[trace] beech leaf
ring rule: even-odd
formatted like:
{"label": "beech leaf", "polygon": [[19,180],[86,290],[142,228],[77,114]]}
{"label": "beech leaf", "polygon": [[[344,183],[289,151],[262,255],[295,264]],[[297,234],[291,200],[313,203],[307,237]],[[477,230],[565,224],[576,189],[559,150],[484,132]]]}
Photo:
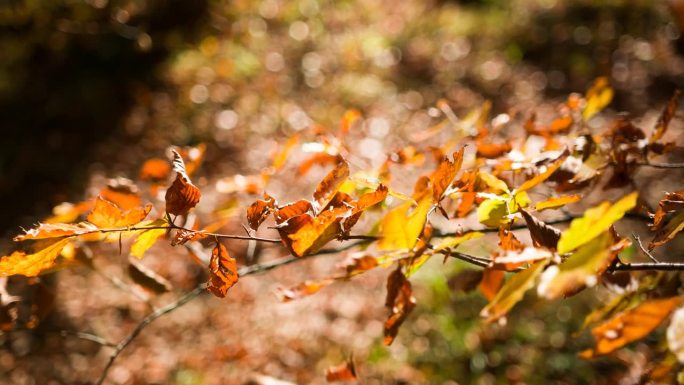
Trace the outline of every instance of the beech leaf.
{"label": "beech leaf", "polygon": [[659,230],[651,241],[648,246],[649,250],[653,250],[654,248],[662,245],[675,237],[675,235],[684,229],[684,210],[683,210],[669,220],[667,224],[663,228]]}
{"label": "beech leaf", "polygon": [[330,171],[318,185],[313,193],[313,197],[318,209],[325,207],[328,203],[335,195],[344,182],[349,178],[350,172],[348,163],[346,161],[342,160],[334,169]]}
{"label": "beech leaf", "polygon": [[548,209],[553,209],[557,208],[562,207],[568,204],[575,203],[581,200],[581,195],[567,195],[563,196],[557,197],[552,197],[544,201],[536,203],[534,207],[536,211],[542,211]]}
{"label": "beech leaf", "polygon": [[185,164],[182,158],[176,150],[172,150],[173,156],[173,169],[176,173],[176,177],[173,183],[167,190],[165,194],[166,212],[175,215],[183,215],[187,214],[189,210],[195,207],[201,198],[201,192],[191,181],[186,171]]}
{"label": "beech leaf", "polygon": [[410,201],[405,202],[388,212],[382,220],[380,227],[380,233],[382,237],[378,243],[378,248],[382,250],[410,250],[416,245],[418,238],[422,232],[426,222],[428,213],[432,207],[432,197],[427,195],[420,200],[417,206],[409,213],[413,206]]}
{"label": "beech leaf", "polygon": [[[159,229],[151,229],[142,231],[134,241],[131,247],[130,254],[139,259],[143,258],[146,251],[161,237],[166,234],[168,228],[163,228]],[[168,222],[163,219],[158,219],[153,222],[149,223],[148,227],[160,227],[158,226],[168,227]]]}
{"label": "beech leaf", "polygon": [[97,231],[97,227],[90,223],[86,222],[82,222],[77,224],[53,223],[39,223],[38,226],[25,232],[26,233],[14,237],[14,241],[19,241],[43,239],[76,236]]}
{"label": "beech leaf", "polygon": [[481,310],[480,315],[485,318],[487,322],[492,322],[502,317],[508,313],[516,303],[522,299],[526,291],[534,286],[536,279],[542,271],[548,262],[547,260],[542,260],[530,266],[521,272],[517,273],[506,282],[497,293],[490,303]]}
{"label": "beech leaf", "polygon": [[289,288],[278,288],[277,293],[278,299],[282,302],[288,302],[302,298],[316,293],[325,287],[333,283],[334,279],[329,278],[317,281],[306,281],[296,286]]}
{"label": "beech leaf", "polygon": [[39,275],[40,273],[53,267],[56,259],[64,248],[71,240],[66,238],[54,243],[32,254],[27,254],[20,251],[13,252],[11,255],[0,258],[0,276],[23,275],[29,277],[34,277]]}
{"label": "beech leaf", "polygon": [[247,212],[247,218],[249,226],[254,230],[257,230],[261,223],[266,220],[266,219],[273,209],[274,211],[275,200],[267,194],[264,194],[264,200],[258,200],[253,203],[248,207]]}
{"label": "beech leaf", "polygon": [[530,231],[531,238],[535,244],[555,251],[558,241],[561,236],[561,231],[537,219],[531,215],[524,209],[519,209]]}
{"label": "beech leaf", "polygon": [[209,268],[210,272],[210,276],[207,288],[211,293],[220,298],[224,298],[229,290],[238,280],[237,261],[230,256],[226,248],[221,243],[217,243],[212,252]]}
{"label": "beech leaf", "polygon": [[412,287],[410,282],[403,274],[399,268],[391,273],[388,277],[387,286],[387,295],[385,303],[390,311],[390,314],[384,325],[384,338],[383,343],[387,346],[391,345],[398,333],[399,328],[416,305],[416,301],[412,294]]}
{"label": "beech leaf", "polygon": [[453,154],[453,161],[452,161],[445,157],[439,164],[437,169],[430,178],[433,186],[433,203],[439,203],[445,192],[451,184],[459,171],[463,162],[465,146],[458,151]]}
{"label": "beech leaf", "polygon": [[585,122],[592,118],[597,113],[604,109],[612,100],[614,93],[613,89],[610,86],[607,77],[599,77],[594,82],[590,89],[587,91],[586,98],[586,103],[582,112],[582,116]]}

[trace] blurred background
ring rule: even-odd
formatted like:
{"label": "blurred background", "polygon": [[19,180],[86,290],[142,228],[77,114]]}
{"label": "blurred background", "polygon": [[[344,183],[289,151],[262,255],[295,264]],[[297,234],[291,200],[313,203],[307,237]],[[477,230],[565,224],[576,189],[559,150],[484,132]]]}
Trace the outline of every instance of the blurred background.
{"label": "blurred background", "polygon": [[[358,109],[365,119],[354,142],[366,167],[377,167],[412,134],[432,126],[436,102],[444,98],[460,117],[490,99],[493,112],[550,111],[571,92],[583,92],[597,76],[608,76],[617,94],[610,108],[651,122],[682,80],[684,68],[684,1],[432,0],[293,0],[166,0],[102,0],[72,1],[0,0],[0,202],[4,202],[0,232],[10,236],[49,214],[56,203],[86,199],[89,189],[108,177],[125,176],[135,179],[144,160],[163,156],[168,145],[186,146],[206,143],[205,161],[195,180],[216,207],[245,207],[253,197],[226,186],[269,165],[272,155],[287,138],[314,125],[334,130],[347,109]],[[638,350],[623,359],[580,360],[575,355],[589,340],[587,335],[575,336],[597,293],[553,303],[524,302],[509,318],[508,325],[480,326],[477,314],[486,301],[479,293],[461,294],[450,283],[464,266],[434,261],[416,277],[417,308],[390,349],[381,344],[385,271],[369,273],[352,285],[336,284],[313,297],[281,305],[271,293],[277,285],[288,286],[329,271],[336,261],[321,259],[241,281],[226,301],[205,297],[151,326],[120,358],[110,375],[111,384],[244,384],[262,374],[297,384],[324,383],[324,369],[353,353],[365,384],[489,384],[518,383],[551,384],[616,383],[634,363],[647,359]],[[85,341],[54,335],[53,330],[83,330],[118,339],[146,314],[147,305],[91,272],[74,269],[34,282],[16,282],[31,288],[35,307],[46,309],[39,329],[0,334],[0,382],[11,384],[85,384],[97,377],[108,351]],[[174,249],[159,247],[144,261],[174,284],[176,294],[204,277],[204,272]],[[296,189],[288,178],[275,179],[268,189],[283,201],[308,195],[325,170],[314,170]],[[109,276],[125,276],[125,258],[113,262],[114,253],[102,254],[100,265]],[[244,211],[234,210],[233,231],[238,232]],[[152,297],[156,304],[170,301],[175,293]]]}

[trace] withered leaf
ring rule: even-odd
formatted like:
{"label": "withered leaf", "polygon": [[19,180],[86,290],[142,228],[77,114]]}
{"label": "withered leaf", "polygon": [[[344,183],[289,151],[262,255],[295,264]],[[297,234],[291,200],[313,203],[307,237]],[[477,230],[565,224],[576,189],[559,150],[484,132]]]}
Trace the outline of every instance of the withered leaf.
{"label": "withered leaf", "polygon": [[274,158],[272,164],[273,171],[278,171],[282,169],[286,163],[289,155],[292,150],[299,142],[299,135],[292,135],[287,141],[280,152],[277,153]]}
{"label": "withered leaf", "polygon": [[324,211],[317,216],[313,217],[307,214],[302,214],[288,219],[286,223],[278,227],[281,238],[288,248],[297,256],[303,256],[309,253],[317,251],[326,244],[342,234],[341,222],[350,210],[343,207]]}
{"label": "withered leaf", "polygon": [[91,213],[87,216],[87,220],[94,225],[101,229],[133,226],[143,221],[152,208],[151,203],[143,207],[138,207],[124,211],[115,204],[99,196],[96,200],[95,205]]}
{"label": "withered leaf", "polygon": [[360,256],[356,256],[351,258],[345,263],[344,268],[346,272],[346,277],[352,277],[359,274],[363,273],[376,267],[379,265],[378,258],[371,255],[365,255]]}
{"label": "withered leaf", "polygon": [[343,221],[343,225],[344,231],[347,232],[356,224],[365,210],[384,201],[389,193],[389,189],[381,183],[375,190],[362,195],[355,204],[351,215]]}
{"label": "withered leaf", "polygon": [[636,307],[632,309],[619,313],[612,318],[592,329],[592,334],[596,341],[596,346],[592,349],[585,350],[580,355],[585,358],[591,358],[602,355],[608,354],[624,346],[629,343],[640,339],[648,335],[664,321],[676,307],[680,305],[682,301],[682,297],[673,297],[662,299],[654,299],[643,302]]}
{"label": "withered leaf", "polygon": [[564,151],[559,158],[554,161],[551,165],[547,166],[545,171],[526,181],[520,186],[516,190],[515,192],[526,191],[532,188],[546,180],[562,166],[566,159],[569,155],[569,151]]}
{"label": "withered leaf", "polygon": [[501,288],[504,282],[504,278],[505,272],[501,270],[497,270],[489,267],[482,270],[481,280],[478,286],[480,291],[486,299],[491,301],[496,295],[496,294]]}
{"label": "withered leaf", "polygon": [[680,210],[684,210],[684,191],[677,192],[671,193],[666,193],[665,197],[660,200],[658,209],[652,217],[653,222],[650,227],[653,231],[660,229],[664,223],[664,219],[667,214],[676,211]]}
{"label": "withered leaf", "polygon": [[118,178],[110,179],[107,186],[101,190],[99,195],[103,198],[114,203],[123,210],[129,210],[142,206],[142,201],[138,187],[129,179],[120,177]]}
{"label": "withered leaf", "polygon": [[86,222],[82,222],[77,224],[53,223],[39,223],[38,226],[25,232],[26,233],[14,237],[14,241],[19,241],[32,240],[73,236],[90,233],[97,230],[97,227],[90,223]]}
{"label": "withered leaf", "polygon": [[162,293],[172,290],[172,285],[168,280],[156,273],[148,267],[140,263],[134,259],[129,259],[128,273],[132,280],[137,284],[156,293]]}
{"label": "withered leaf", "polygon": [[333,283],[335,279],[329,278],[319,280],[317,281],[305,281],[296,286],[289,288],[278,288],[276,293],[280,302],[288,302],[302,298],[316,293],[325,287]]}
{"label": "withered leaf", "polygon": [[182,245],[188,242],[200,240],[205,238],[208,236],[204,230],[198,231],[182,229],[176,232],[174,237],[171,242],[171,246]]}
{"label": "withered leaf", "polygon": [[499,270],[512,271],[524,265],[542,260],[548,260],[554,255],[547,250],[533,247],[525,247],[521,250],[510,250],[498,255],[493,258],[492,267]]}
{"label": "withered leaf", "polygon": [[649,144],[655,143],[662,138],[666,131],[668,127],[670,122],[675,115],[678,106],[681,93],[682,92],[677,88],[666,106],[659,117],[659,118],[649,140]]}
{"label": "withered leaf", "polygon": [[327,204],[335,195],[344,182],[349,178],[350,172],[348,163],[346,161],[342,160],[333,170],[329,172],[319,184],[313,194],[314,201],[316,202],[319,209],[325,207]]}
{"label": "withered leaf", "polygon": [[352,357],[351,357],[340,365],[331,367],[326,370],[326,381],[330,382],[341,381],[356,381],[356,371],[354,362]]}
{"label": "withered leaf", "polygon": [[532,239],[535,245],[544,247],[552,250],[556,250],[557,243],[561,236],[561,231],[552,226],[548,225],[534,217],[525,210],[523,209],[519,209],[528,227]]}
{"label": "withered leaf", "polygon": [[175,215],[186,215],[190,209],[196,206],[200,199],[201,195],[199,188],[192,184],[186,170],[184,162],[182,158],[176,150],[172,150],[173,156],[173,170],[177,173],[174,181],[171,186],[167,189],[165,196],[166,208],[167,213]]}
{"label": "withered leaf", "polygon": [[398,333],[399,328],[416,305],[415,299],[412,295],[412,288],[410,283],[403,274],[399,268],[389,275],[387,283],[387,290],[386,305],[390,310],[390,314],[384,325],[384,338],[383,342],[387,346],[391,345]]}
{"label": "withered leaf", "polygon": [[510,143],[497,144],[491,143],[486,143],[482,141],[478,140],[476,143],[476,156],[489,159],[493,159],[497,158],[510,151],[511,151],[512,147]]}
{"label": "withered leaf", "polygon": [[587,121],[590,119],[597,113],[604,109],[612,100],[614,92],[610,86],[607,77],[599,77],[594,82],[586,94],[586,103],[582,112],[583,121]]}
{"label": "withered leaf", "polygon": [[675,235],[684,229],[684,211],[679,212],[679,213],[669,220],[667,224],[656,233],[654,237],[651,241],[648,246],[649,250],[653,250],[654,248],[662,245],[675,237]]}
{"label": "withered leaf", "polygon": [[265,221],[269,214],[274,210],[275,200],[267,194],[264,194],[264,200],[257,200],[248,207],[247,212],[247,218],[249,226],[254,230],[257,230],[260,224]]}
{"label": "withered leaf", "polygon": [[226,248],[221,243],[217,243],[212,252],[209,268],[210,268],[210,277],[207,288],[211,293],[220,298],[225,297],[228,291],[238,280],[237,261],[230,256]]}
{"label": "withered leaf", "polygon": [[440,163],[436,171],[432,174],[430,178],[433,188],[433,202],[438,203],[440,202],[445,192],[451,184],[459,171],[462,165],[465,147],[462,147],[461,149],[453,154],[453,161],[452,161],[445,157]]}
{"label": "withered leaf", "polygon": [[536,211],[542,211],[548,209],[553,209],[557,208],[573,203],[577,202],[581,200],[581,195],[566,195],[564,196],[556,197],[552,197],[544,201],[536,203],[534,207]]}

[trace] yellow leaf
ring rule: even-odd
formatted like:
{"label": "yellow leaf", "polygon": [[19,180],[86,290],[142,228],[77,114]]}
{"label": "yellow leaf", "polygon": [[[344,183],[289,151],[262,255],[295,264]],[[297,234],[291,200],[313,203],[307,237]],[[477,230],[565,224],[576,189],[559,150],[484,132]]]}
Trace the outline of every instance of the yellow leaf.
{"label": "yellow leaf", "polygon": [[412,249],[415,245],[425,225],[428,213],[432,207],[432,197],[427,195],[420,200],[417,207],[409,214],[412,204],[410,201],[405,202],[388,212],[381,222],[380,231],[382,237],[378,244],[378,249],[385,250]]}
{"label": "yellow leaf", "polygon": [[[130,254],[135,257],[139,259],[143,258],[145,252],[157,241],[157,239],[165,234],[167,230],[165,227],[161,229],[152,229],[143,231],[136,239],[132,245],[131,248]],[[149,224],[149,227],[157,227],[162,226],[167,227],[168,225],[167,221],[163,219],[157,219],[157,220]]]}
{"label": "yellow leaf", "polygon": [[483,308],[480,314],[483,317],[487,318],[487,323],[496,320],[503,316],[518,302],[523,298],[525,292],[533,286],[537,277],[542,271],[548,262],[548,260],[543,260],[531,265],[523,271],[515,274],[511,279],[507,281],[487,306]]}
{"label": "yellow leaf", "polygon": [[557,266],[551,266],[542,274],[540,282],[537,289],[539,296],[549,299],[554,299],[573,294],[585,287],[593,287],[598,281],[597,276],[603,272],[610,264],[616,253],[611,249],[612,235],[607,231],[600,236],[581,247],[561,264]]}
{"label": "yellow leaf", "polygon": [[558,197],[553,197],[538,203],[534,206],[536,211],[542,211],[548,209],[554,209],[569,204],[577,202],[581,200],[581,195],[568,195],[564,196]]}
{"label": "yellow leaf", "polygon": [[598,206],[588,209],[581,218],[574,219],[571,223],[570,227],[562,234],[558,244],[558,253],[563,254],[573,250],[587,243],[610,228],[616,222],[623,217],[625,213],[635,207],[638,194],[637,192],[633,192],[612,205],[608,202],[603,202]]}
{"label": "yellow leaf", "polygon": [[484,181],[487,185],[495,190],[507,192],[505,193],[511,193],[506,183],[495,176],[486,172],[479,172],[478,175],[482,181]]}
{"label": "yellow leaf", "polygon": [[11,254],[0,259],[0,276],[23,275],[29,277],[33,277],[38,275],[45,270],[49,269],[55,265],[55,261],[63,249],[70,241],[70,239],[63,239],[33,254],[28,255],[23,252],[18,251]]}
{"label": "yellow leaf", "polygon": [[530,199],[525,191],[521,191],[515,195],[513,199],[506,195],[501,196],[499,200],[494,198],[483,201],[477,209],[478,221],[481,223],[491,227],[496,227],[509,222],[508,215],[517,212],[519,207],[523,208],[528,206],[530,202]]}
{"label": "yellow leaf", "polygon": [[612,100],[614,93],[613,89],[610,86],[606,77],[601,77],[596,79],[591,88],[587,91],[586,98],[586,103],[582,113],[583,121],[588,121],[590,119],[597,113],[604,109]]}
{"label": "yellow leaf", "polygon": [[470,232],[461,236],[444,238],[434,249],[435,252],[449,248],[453,248],[468,240],[474,239],[482,237],[485,233],[477,232]]}

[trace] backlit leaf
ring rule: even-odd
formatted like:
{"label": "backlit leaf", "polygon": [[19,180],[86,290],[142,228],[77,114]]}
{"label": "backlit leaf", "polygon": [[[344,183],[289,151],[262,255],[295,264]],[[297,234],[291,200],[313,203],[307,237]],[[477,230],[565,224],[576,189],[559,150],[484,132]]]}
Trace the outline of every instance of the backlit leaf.
{"label": "backlit leaf", "polygon": [[139,175],[140,180],[163,180],[167,178],[171,173],[172,169],[167,160],[158,158],[154,158],[146,161],[141,168]]}
{"label": "backlit leaf", "polygon": [[495,269],[488,267],[482,271],[481,281],[479,283],[478,287],[480,291],[486,299],[490,301],[494,298],[501,288],[504,282],[505,273],[504,271]]}
{"label": "backlit leaf", "polygon": [[60,254],[62,250],[71,240],[67,238],[58,241],[32,254],[27,254],[21,251],[17,251],[8,256],[0,258],[0,276],[23,275],[29,277],[37,276],[42,272],[49,269],[55,265],[55,260]]}
{"label": "backlit leaf", "polygon": [[434,203],[439,203],[444,193],[451,184],[462,165],[465,146],[453,154],[453,162],[446,157],[440,162],[436,171],[430,177],[433,187],[433,199]]}
{"label": "backlit leaf", "polygon": [[533,263],[542,260],[548,260],[554,255],[547,250],[533,247],[525,247],[521,250],[509,250],[501,254],[494,257],[492,263],[492,267],[499,270],[512,271],[526,264]]}
{"label": "backlit leaf", "polygon": [[603,202],[598,206],[588,209],[581,218],[574,219],[571,223],[569,229],[563,232],[558,243],[558,253],[564,254],[575,249],[580,246],[587,243],[610,228],[616,222],[623,217],[625,213],[635,207],[638,194],[636,191],[619,200],[614,205],[607,202]]}
{"label": "backlit leaf", "polygon": [[664,223],[664,220],[667,214],[680,210],[684,210],[684,191],[678,191],[680,192],[666,193],[664,198],[660,200],[658,209],[655,214],[651,216],[654,222],[650,226],[652,230],[657,230],[661,228]]}
{"label": "backlit leaf", "polygon": [[83,222],[76,224],[54,223],[51,224],[45,223],[39,223],[38,226],[25,232],[26,233],[14,237],[14,241],[32,240],[72,236],[84,234],[97,231],[97,227],[87,222]]}
{"label": "backlit leaf", "polygon": [[569,152],[564,152],[560,157],[551,164],[547,166],[545,171],[526,181],[520,186],[515,190],[519,192],[522,191],[526,191],[532,188],[541,183],[550,177],[556,170],[562,166],[569,154]]}
{"label": "backlit leaf", "polygon": [[158,219],[145,226],[148,227],[166,227],[159,229],[151,229],[143,231],[134,241],[131,247],[130,254],[139,259],[143,258],[144,255],[147,250],[154,245],[154,243],[168,231],[168,222],[164,219]]}
{"label": "backlit leaf", "polygon": [[684,211],[679,212],[679,213],[669,220],[667,224],[661,229],[657,232],[653,239],[649,244],[648,248],[651,250],[656,247],[660,246],[675,237],[675,235],[684,229]]}
{"label": "backlit leaf", "polygon": [[473,231],[459,236],[442,238],[444,239],[436,245],[433,250],[436,252],[450,248],[454,248],[466,241],[483,237],[484,233]]}
{"label": "backlit leaf", "polygon": [[278,288],[277,292],[276,294],[281,302],[288,302],[302,298],[316,293],[323,288],[333,283],[334,279],[329,278],[317,281],[306,281],[296,286],[289,288]]}
{"label": "backlit leaf", "polygon": [[100,191],[99,195],[106,200],[115,204],[123,210],[129,210],[142,206],[142,201],[138,188],[131,180],[119,177],[121,178],[110,179],[107,186]]}
{"label": "backlit leaf", "polygon": [[416,245],[418,238],[422,232],[426,222],[428,213],[432,207],[432,197],[427,195],[420,200],[418,207],[412,208],[413,204],[409,201],[405,202],[388,212],[382,220],[380,227],[380,235],[382,237],[378,243],[378,248],[382,250],[410,250]]}
{"label": "backlit leaf", "polygon": [[254,230],[257,230],[259,226],[268,216],[274,208],[275,200],[271,197],[264,193],[264,200],[258,200],[253,203],[248,207],[247,212],[247,218],[249,226]]}
{"label": "backlit leaf", "polygon": [[582,112],[583,121],[587,121],[590,119],[597,113],[604,109],[612,100],[614,93],[613,89],[610,86],[607,77],[599,77],[594,82],[590,89],[587,91],[586,98],[586,103]]}
{"label": "backlit leaf", "polygon": [[184,162],[182,158],[176,150],[172,150],[174,156],[173,165],[173,169],[176,173],[176,177],[173,183],[167,190],[165,195],[166,209],[167,213],[175,215],[186,215],[190,209],[196,206],[200,199],[201,195],[199,188],[192,184],[186,170]]}
{"label": "backlit leaf", "polygon": [[602,355],[608,354],[624,346],[629,343],[640,339],[648,335],[664,321],[676,307],[680,305],[682,301],[682,297],[674,297],[670,298],[648,300],[640,304],[635,308],[619,313],[607,321],[592,329],[592,334],[597,343],[594,348],[583,351],[580,355],[585,358],[591,358]]}
{"label": "backlit leaf", "polygon": [[330,382],[341,381],[356,381],[356,371],[354,363],[353,358],[350,358],[340,365],[331,367],[326,370],[326,381]]}
{"label": "backlit leaf", "polygon": [[288,139],[281,150],[275,156],[272,163],[273,171],[277,172],[283,168],[287,161],[289,155],[292,150],[299,142],[299,135],[291,135]]}
{"label": "backlit leaf", "polygon": [[501,191],[508,193],[511,193],[506,183],[495,176],[489,173],[485,172],[479,172],[478,175],[479,178],[496,192]]}
{"label": "backlit leaf", "polygon": [[318,185],[313,194],[314,199],[319,209],[325,207],[327,204],[335,195],[344,182],[349,178],[349,166],[347,162],[343,160],[331,171],[326,176]]}
{"label": "backlit leaf", "polygon": [[544,260],[536,263],[530,266],[522,272],[517,273],[506,282],[489,304],[482,309],[480,315],[485,318],[487,322],[492,322],[502,317],[510,311],[516,303],[522,299],[527,290],[534,286],[536,279],[546,265],[548,261]]}
{"label": "backlit leaf", "polygon": [[150,204],[144,207],[139,207],[124,211],[115,204],[98,196],[96,200],[94,208],[88,216],[87,220],[100,229],[115,228],[133,226],[143,221],[152,208]]}
{"label": "backlit leaf", "polygon": [[563,196],[557,197],[552,197],[544,201],[535,204],[535,211],[542,211],[548,209],[553,209],[557,208],[562,207],[568,204],[575,203],[581,200],[581,195],[567,195]]}
{"label": "backlit leaf", "polygon": [[235,259],[230,256],[226,248],[221,243],[217,243],[212,252],[209,268],[210,272],[210,277],[207,288],[211,293],[220,298],[225,297],[228,291],[238,280],[237,264]]}

